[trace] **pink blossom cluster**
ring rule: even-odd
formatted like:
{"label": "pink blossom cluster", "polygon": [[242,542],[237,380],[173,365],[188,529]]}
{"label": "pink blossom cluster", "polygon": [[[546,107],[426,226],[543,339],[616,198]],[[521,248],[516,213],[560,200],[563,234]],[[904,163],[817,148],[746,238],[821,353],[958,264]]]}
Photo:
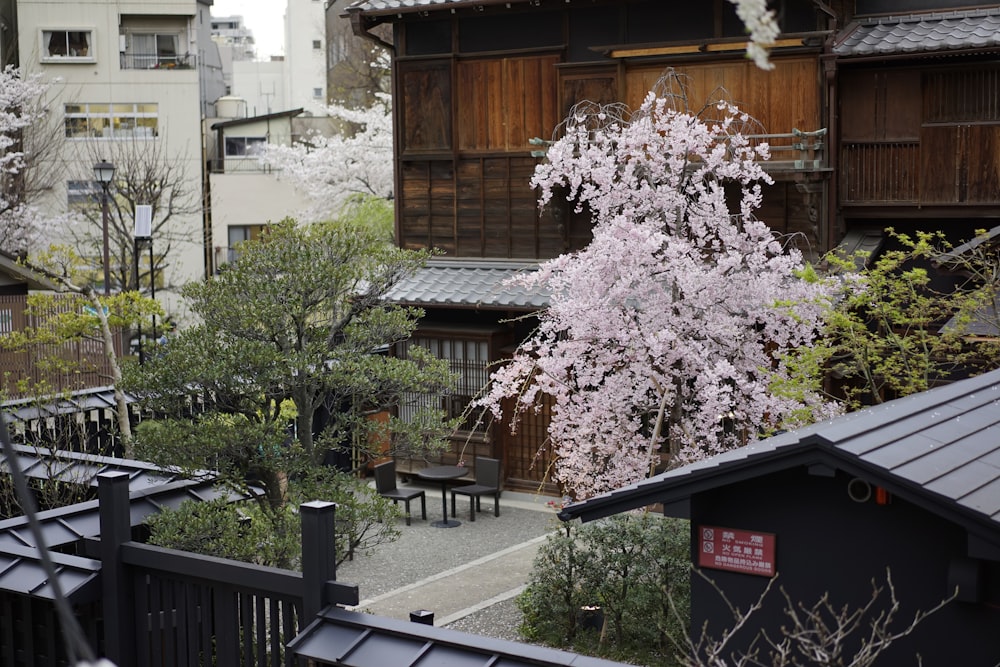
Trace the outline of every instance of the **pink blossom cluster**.
{"label": "pink blossom cluster", "polygon": [[[771,182],[761,166],[768,147],[752,145],[739,130],[749,120],[732,105],[719,104],[717,120],[706,121],[651,93],[630,120],[600,108],[572,115],[533,177],[543,206],[562,198],[593,216],[593,241],[586,249],[545,262],[538,272],[518,280],[524,285],[543,288],[553,296],[535,333],[518,348],[513,360],[494,373],[489,391],[478,403],[500,417],[504,398],[516,397],[517,412],[532,410],[540,392],[551,396],[555,403],[548,434],[557,459],[554,476],[577,500],[645,478],[661,458],[661,448],[672,466],[737,447],[802,415],[827,416],[837,410],[812,391],[791,398],[771,391],[773,381],[788,374],[780,361],[782,352],[812,344],[830,301],[830,285],[798,278],[804,260],[753,215],[761,201],[761,183]],[[738,193],[738,205],[729,206],[724,186]]]}

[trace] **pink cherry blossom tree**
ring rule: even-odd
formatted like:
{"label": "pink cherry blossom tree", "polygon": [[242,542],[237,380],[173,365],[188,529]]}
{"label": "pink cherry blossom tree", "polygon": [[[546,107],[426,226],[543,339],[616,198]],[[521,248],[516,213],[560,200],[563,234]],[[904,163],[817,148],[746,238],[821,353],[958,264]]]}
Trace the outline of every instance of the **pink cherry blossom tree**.
{"label": "pink cherry blossom tree", "polygon": [[550,307],[539,314],[539,327],[517,350],[512,360],[494,373],[491,386],[478,404],[500,417],[506,400],[516,396],[514,413],[531,410],[542,393],[555,400],[548,435],[556,457],[555,477],[576,500],[642,479],[663,459],[675,465],[734,448],[770,431],[835,413],[837,408],[823,398],[815,377],[800,382],[793,372],[821,326],[833,289],[804,266],[801,255],[753,215],[761,201],[761,183],[771,182],[760,163],[769,156],[766,145],[753,145],[741,131],[751,120],[730,104],[720,103],[695,114],[684,110],[682,80],[670,73],[627,121],[620,107],[577,107],[533,176],[543,206],[561,196],[593,217],[593,242],[584,250],[548,261],[520,283],[551,293]]}

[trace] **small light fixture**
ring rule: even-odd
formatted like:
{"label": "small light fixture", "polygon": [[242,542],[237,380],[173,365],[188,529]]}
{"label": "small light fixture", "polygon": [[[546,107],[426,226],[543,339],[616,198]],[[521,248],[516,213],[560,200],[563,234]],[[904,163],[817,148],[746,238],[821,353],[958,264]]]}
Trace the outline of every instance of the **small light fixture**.
{"label": "small light fixture", "polygon": [[96,163],[95,163],[93,168],[96,180],[101,183],[102,187],[107,187],[112,181],[115,174],[116,168],[112,163],[102,160]]}

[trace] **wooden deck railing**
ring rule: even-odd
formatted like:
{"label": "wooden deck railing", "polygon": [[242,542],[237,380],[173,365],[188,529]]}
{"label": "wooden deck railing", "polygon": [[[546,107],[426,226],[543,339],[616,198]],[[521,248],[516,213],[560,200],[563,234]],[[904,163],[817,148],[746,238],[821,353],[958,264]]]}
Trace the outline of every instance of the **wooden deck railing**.
{"label": "wooden deck railing", "polygon": [[[96,338],[55,345],[41,345],[25,351],[15,351],[0,347],[0,387],[6,399],[34,397],[38,388],[44,387],[45,393],[58,393],[111,385],[111,364],[104,352],[103,342]],[[38,326],[45,316],[33,316],[26,313],[27,297],[22,295],[0,295],[0,335]],[[121,331],[115,331],[115,352],[120,357],[122,353]],[[68,299],[64,308],[71,307]]]}

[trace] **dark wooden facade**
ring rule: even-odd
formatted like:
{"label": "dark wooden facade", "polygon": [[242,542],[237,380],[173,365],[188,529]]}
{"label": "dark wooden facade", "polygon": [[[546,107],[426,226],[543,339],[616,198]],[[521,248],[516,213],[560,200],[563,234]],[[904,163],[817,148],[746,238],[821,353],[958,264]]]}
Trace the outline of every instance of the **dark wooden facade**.
{"label": "dark wooden facade", "polygon": [[[389,24],[392,28],[396,145],[396,228],[398,244],[410,248],[438,248],[449,258],[544,260],[581,247],[590,239],[588,220],[559,201],[539,210],[529,179],[539,161],[533,139],[549,140],[577,101],[623,102],[634,109],[668,67],[685,76],[692,111],[722,92],[760,123],[760,132],[774,148],[767,169],[776,182],[767,188],[759,216],[813,259],[837,245],[853,227],[917,226],[948,229],[963,241],[982,219],[1000,214],[1000,68],[995,63],[997,50],[950,42],[909,45],[875,56],[840,48],[864,22],[880,16],[970,8],[959,0],[782,0],[774,2],[782,32],[770,53],[775,69],[764,72],[745,58],[745,31],[728,0],[685,2],[670,0],[470,0],[398,2],[356,3],[347,14],[359,35]],[[545,478],[544,420],[513,435],[494,425],[482,447],[503,458],[508,473],[528,458],[536,464],[509,480],[536,484]],[[517,312],[459,313],[477,309],[473,303],[428,311],[429,318],[445,323],[477,321],[489,332]]]}
{"label": "dark wooden facade", "polygon": [[[761,134],[785,135],[772,140],[788,151],[796,141],[792,130],[815,131],[824,127],[821,59],[826,18],[807,0],[781,1],[783,37],[772,72],[761,71],[744,57],[745,33],[729,1],[682,3],[659,0],[563,2],[459,2],[361,9],[351,17],[359,33],[387,23],[393,26],[397,242],[407,248],[437,248],[453,259],[541,261],[583,247],[590,239],[589,220],[562,202],[540,209],[529,181],[538,163],[536,139],[551,140],[574,104],[585,100],[602,103],[623,102],[635,109],[669,66],[686,77],[692,111],[723,93],[760,122]],[[558,493],[557,486],[547,482],[553,464],[545,440],[550,406],[541,406],[512,432],[505,423],[458,433],[453,451],[441,459],[447,463],[479,454],[501,457],[507,487]],[[795,168],[801,153],[776,153],[775,184],[768,188],[764,210],[779,232],[797,235],[807,251],[825,246],[825,192],[828,175],[820,149],[817,161]],[[484,310],[471,303],[450,308],[430,307],[418,336],[462,346],[488,340],[489,364],[504,359],[530,327],[506,323],[524,311]],[[403,472],[424,463],[399,461]]]}
{"label": "dark wooden facade", "polygon": [[[686,4],[657,1],[636,2],[471,4],[454,2],[455,13],[406,13],[396,20],[395,94],[398,167],[398,242],[405,247],[435,247],[454,257],[513,258],[549,258],[581,247],[589,238],[586,221],[557,205],[539,212],[536,193],[528,184],[539,158],[532,157],[532,139],[550,140],[574,103],[586,100],[604,103],[623,101],[635,109],[669,65],[688,77],[690,100],[695,111],[722,91],[760,122],[765,133],[789,133],[794,129],[811,131],[821,127],[819,19],[808,2],[787,1],[789,27],[805,37],[789,39],[772,72],[762,72],[742,56],[743,37],[728,2]],[[789,195],[781,185],[773,188],[780,208],[787,209]],[[782,215],[782,226],[792,231],[811,226]],[[660,34],[650,28],[655,24],[667,32]]]}
{"label": "dark wooden facade", "polygon": [[[813,635],[819,641],[832,636],[833,614],[859,610],[872,600],[873,583],[883,592],[840,643],[843,663],[850,663],[862,640],[882,640],[872,629],[875,620],[890,609],[889,576],[899,605],[889,632],[904,632],[917,614],[950,600],[873,663],[879,665],[952,665],[994,666],[1000,658],[1000,502],[1000,468],[990,464],[1000,452],[993,430],[1000,420],[992,394],[1000,389],[1000,371],[995,371],[769,438],[747,446],[566,507],[559,518],[591,520],[659,503],[666,515],[691,519],[691,564],[715,584],[698,575],[692,577],[691,628],[704,628],[712,638],[735,626],[733,609],[746,610],[761,599],[773,571],[776,577],[760,608],[749,615],[725,650],[739,656],[758,637],[756,648],[769,652],[759,633],[781,640],[789,635],[791,602],[800,620],[825,594],[830,607],[819,616],[827,626]],[[726,534],[760,536],[758,540],[727,539]]]}

